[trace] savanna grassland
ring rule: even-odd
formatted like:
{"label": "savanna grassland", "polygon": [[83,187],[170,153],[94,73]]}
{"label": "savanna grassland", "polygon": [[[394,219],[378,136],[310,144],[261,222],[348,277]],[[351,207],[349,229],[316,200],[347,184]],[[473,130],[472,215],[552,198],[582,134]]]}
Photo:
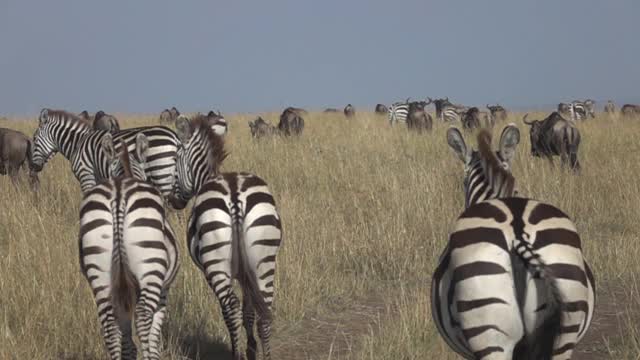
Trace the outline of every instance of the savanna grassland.
{"label": "savanna grassland", "polygon": [[[348,121],[342,115],[310,114],[305,117],[306,127],[301,138],[252,140],[247,123],[254,115],[228,116],[230,131],[226,138],[230,155],[222,167],[226,171],[242,170],[257,173],[270,184],[283,220],[284,240],[277,260],[274,331],[272,337],[274,359],[456,359],[437,333],[431,318],[429,300],[430,278],[446,242],[450,226],[464,207],[462,185],[463,165],[445,143],[446,125],[435,120],[433,133],[417,135],[401,127],[390,128],[385,118],[362,112]],[[521,128],[521,141],[513,167],[519,194],[556,204],[574,219],[582,238],[584,252],[594,271],[598,287],[596,316],[587,339],[580,344],[577,359],[640,359],[640,183],[640,121],[602,116],[579,124],[582,140],[579,156],[583,169],[578,177],[529,154],[528,128],[521,122],[522,113],[509,118]],[[92,294],[80,271],[78,256],[78,209],[82,193],[66,159],[58,155],[42,170],[40,191],[35,195],[24,182],[15,187],[7,177],[0,177],[0,359],[102,359],[106,357]],[[171,221],[182,245],[181,268],[169,295],[169,319],[165,327],[165,359],[228,358],[228,336],[217,301],[185,251],[187,210],[171,213]],[[0,127],[11,127],[31,135],[37,124],[34,119],[0,120]],[[157,116],[120,116],[121,125],[126,128],[157,123]],[[494,128],[494,137],[498,137],[504,122]],[[264,117],[277,124],[277,113]],[[468,135],[466,143],[475,145],[475,139]]]}

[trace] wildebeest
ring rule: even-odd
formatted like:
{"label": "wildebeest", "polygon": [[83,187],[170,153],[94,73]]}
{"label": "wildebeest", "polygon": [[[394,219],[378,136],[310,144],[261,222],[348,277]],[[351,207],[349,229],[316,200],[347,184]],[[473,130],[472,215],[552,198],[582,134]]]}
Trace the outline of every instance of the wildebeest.
{"label": "wildebeest", "polygon": [[226,134],[228,130],[228,125],[226,119],[222,115],[220,111],[216,112],[211,110],[207,115],[207,120],[208,124],[214,131],[218,135],[222,136]]}
{"label": "wildebeest", "polygon": [[[31,165],[32,160],[33,144],[31,138],[20,132],[12,129],[4,128],[0,128],[0,174],[5,175],[9,175],[15,183],[17,180],[19,169],[24,166],[25,170]],[[34,186],[39,183],[37,173],[33,171],[29,171],[30,182]]]}
{"label": "wildebeest", "polygon": [[433,122],[432,117],[425,111],[425,107],[431,102],[419,101],[409,103],[407,118],[406,120],[408,129],[412,130],[416,130],[418,133],[422,133],[423,130],[431,131]]}
{"label": "wildebeest", "polygon": [[615,105],[612,100],[608,100],[604,107],[604,112],[610,115],[616,114],[615,113]]}
{"label": "wildebeest", "polygon": [[114,133],[120,130],[119,124],[117,120],[114,116],[107,114],[101,110],[96,113],[94,118],[93,125],[94,130],[103,130],[111,132],[109,133]]}
{"label": "wildebeest", "polygon": [[180,114],[180,112],[175,108],[177,107],[173,107],[170,109],[165,109],[161,112],[160,117],[160,123],[175,123],[175,122]]}
{"label": "wildebeest", "polygon": [[250,128],[251,134],[253,138],[259,138],[277,133],[278,129],[260,117],[259,117],[253,121],[248,122]]}
{"label": "wildebeest", "polygon": [[339,111],[338,109],[334,108],[328,108],[323,111],[325,113],[338,113]]}
{"label": "wildebeest", "polygon": [[626,104],[622,106],[621,110],[621,114],[626,117],[635,117],[640,116],[640,105],[630,104]]}
{"label": "wildebeest", "polygon": [[461,119],[462,125],[463,128],[468,130],[482,127],[481,126],[480,117],[480,110],[476,107],[470,107],[464,114]]}
{"label": "wildebeest", "polygon": [[486,106],[488,110],[489,110],[494,121],[503,121],[507,119],[507,113],[506,109],[502,106],[497,104],[493,106],[487,104]]}
{"label": "wildebeest", "polygon": [[282,135],[288,136],[293,134],[294,135],[299,135],[302,133],[304,126],[304,120],[294,108],[288,107],[283,112],[280,117],[280,120],[278,125],[278,129]]}
{"label": "wildebeest", "polygon": [[546,157],[553,164],[552,155],[559,155],[563,166],[569,163],[570,168],[576,171],[580,170],[580,166],[577,155],[581,139],[580,132],[573,122],[569,121],[564,118],[557,112],[553,112],[545,120],[539,120],[527,121],[527,113],[523,118],[524,123],[530,126],[531,155],[537,157]]}
{"label": "wildebeest", "polygon": [[443,98],[432,100],[429,97],[428,100],[430,101],[434,104],[435,108],[435,114],[436,118],[438,118],[442,119],[442,112],[443,108],[447,105],[452,105],[448,98],[448,97],[444,99],[441,99]]}
{"label": "wildebeest", "polygon": [[557,112],[562,115],[570,116],[570,104],[564,103],[559,103],[557,107]]}
{"label": "wildebeest", "polygon": [[377,104],[375,108],[375,114],[382,115],[387,115],[388,111],[388,109],[385,105],[381,104]]}
{"label": "wildebeest", "polygon": [[354,117],[356,113],[355,108],[350,104],[348,104],[344,109],[343,111],[345,116],[348,118]]}

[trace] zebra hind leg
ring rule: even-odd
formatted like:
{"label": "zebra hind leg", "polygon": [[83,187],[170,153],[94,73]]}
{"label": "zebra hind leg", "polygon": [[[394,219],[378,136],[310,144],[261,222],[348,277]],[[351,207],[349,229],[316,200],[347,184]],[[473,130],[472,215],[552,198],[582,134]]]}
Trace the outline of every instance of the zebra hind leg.
{"label": "zebra hind leg", "polygon": [[160,301],[156,310],[153,316],[148,340],[149,352],[150,358],[155,359],[159,359],[162,346],[162,326],[166,315],[167,293],[163,292],[161,295]]}
{"label": "zebra hind leg", "polygon": [[[227,278],[221,282],[223,283],[216,284],[214,291],[219,300],[223,316],[231,338],[233,359],[236,360],[241,360],[242,356],[239,351],[239,332],[242,325],[242,318],[239,300],[237,296],[234,294],[231,279]],[[220,294],[215,289],[222,290]]]}
{"label": "zebra hind leg", "polygon": [[254,329],[255,313],[252,305],[250,300],[248,296],[243,296],[243,322],[246,333],[247,339],[247,346],[246,355],[248,360],[256,360],[256,351],[257,343],[254,334]]}
{"label": "zebra hind leg", "polygon": [[120,326],[116,323],[116,317],[110,301],[105,301],[103,300],[98,307],[98,311],[102,328],[102,333],[109,356],[113,360],[120,359],[123,352],[122,343],[122,334]]}
{"label": "zebra hind leg", "polygon": [[151,356],[149,343],[151,330],[155,312],[158,307],[154,299],[157,295],[152,293],[145,289],[141,291],[141,293],[138,299],[135,311],[136,318],[135,319],[135,323],[138,337],[139,337],[142,348],[143,359],[155,359]]}
{"label": "zebra hind leg", "polygon": [[258,333],[262,344],[263,356],[264,359],[267,360],[271,359],[270,352],[270,346],[269,341],[271,329],[271,319],[267,318],[258,318]]}

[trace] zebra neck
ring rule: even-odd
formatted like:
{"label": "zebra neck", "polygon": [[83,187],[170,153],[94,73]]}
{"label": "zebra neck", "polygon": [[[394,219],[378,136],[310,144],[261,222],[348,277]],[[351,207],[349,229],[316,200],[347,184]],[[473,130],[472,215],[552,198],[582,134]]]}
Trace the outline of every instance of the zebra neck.
{"label": "zebra neck", "polygon": [[69,131],[64,131],[67,129],[62,129],[56,133],[55,140],[61,153],[70,161],[77,152],[81,141],[83,137],[90,133],[91,129],[87,127],[74,127],[72,123],[67,130]]}

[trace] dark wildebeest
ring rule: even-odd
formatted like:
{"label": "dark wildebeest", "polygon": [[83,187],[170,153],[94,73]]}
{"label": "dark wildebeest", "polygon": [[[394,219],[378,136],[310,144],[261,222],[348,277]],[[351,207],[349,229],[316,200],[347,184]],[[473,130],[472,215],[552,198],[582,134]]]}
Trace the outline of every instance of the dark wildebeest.
{"label": "dark wildebeest", "polygon": [[382,115],[387,115],[388,113],[388,109],[385,105],[381,104],[377,104],[375,108],[375,114]]}
{"label": "dark wildebeest", "polygon": [[107,114],[101,110],[96,113],[93,123],[94,130],[103,130],[108,131],[113,134],[113,133],[117,132],[121,129],[117,120],[114,116]]}
{"label": "dark wildebeest", "polygon": [[303,130],[304,126],[304,120],[294,108],[289,107],[284,110],[280,117],[280,120],[278,125],[278,129],[282,135],[288,136],[293,134],[294,135],[300,135]]}
{"label": "dark wildebeest", "polygon": [[427,98],[434,104],[435,108],[435,114],[436,118],[438,118],[442,119],[443,118],[442,114],[443,108],[447,105],[454,105],[449,101],[448,97],[444,99],[439,99],[431,100],[431,98]]}
{"label": "dark wildebeest", "polygon": [[412,130],[416,130],[418,133],[422,133],[423,130],[431,131],[433,123],[432,117],[425,111],[425,107],[431,102],[419,101],[409,103],[409,106],[406,120],[408,129]]}
{"label": "dark wildebeest", "polygon": [[580,165],[578,159],[578,149],[580,144],[581,138],[578,128],[572,122],[565,119],[558,112],[554,112],[543,120],[526,121],[528,114],[523,117],[524,123],[530,126],[531,154],[536,157],[546,157],[553,164],[552,155],[560,155],[563,167],[568,163],[570,167],[575,171],[580,171]]}
{"label": "dark wildebeest", "polygon": [[487,104],[486,106],[488,110],[489,110],[494,121],[503,121],[507,119],[507,112],[505,108],[500,105],[497,104],[493,106]]}
{"label": "dark wildebeest", "polygon": [[278,129],[260,117],[259,117],[253,121],[249,121],[250,130],[253,138],[259,138],[270,135],[278,133]]}
{"label": "dark wildebeest", "polygon": [[469,130],[481,127],[480,116],[480,110],[476,107],[470,107],[464,114],[461,118],[462,125],[463,129]]}
{"label": "dark wildebeest", "polygon": [[557,107],[557,112],[562,115],[565,115],[570,116],[570,104],[564,103],[559,103]]}
{"label": "dark wildebeest", "polygon": [[228,127],[226,119],[222,116],[220,111],[216,112],[211,110],[207,115],[207,120],[208,124],[214,131],[218,135],[223,136],[228,132]]}
{"label": "dark wildebeest", "polygon": [[615,104],[611,101],[613,100],[608,100],[604,107],[604,112],[610,115],[616,114],[615,113]]}
{"label": "dark wildebeest", "polygon": [[348,118],[354,117],[356,113],[355,108],[350,104],[348,104],[344,109],[343,111],[345,116]]}
{"label": "dark wildebeest", "polygon": [[630,104],[626,104],[622,106],[621,111],[622,116],[629,117],[635,117],[640,116],[640,105]]}
{"label": "dark wildebeest", "polygon": [[[20,132],[12,129],[4,128],[0,128],[0,174],[5,175],[9,175],[14,183],[17,181],[19,169],[24,166],[25,170],[31,165],[32,161],[33,144],[32,139]],[[32,186],[37,186],[39,182],[37,173],[33,171],[29,171],[30,182]]]}
{"label": "dark wildebeest", "polygon": [[328,108],[323,111],[325,113],[338,113],[339,111],[338,109],[334,108]]}

